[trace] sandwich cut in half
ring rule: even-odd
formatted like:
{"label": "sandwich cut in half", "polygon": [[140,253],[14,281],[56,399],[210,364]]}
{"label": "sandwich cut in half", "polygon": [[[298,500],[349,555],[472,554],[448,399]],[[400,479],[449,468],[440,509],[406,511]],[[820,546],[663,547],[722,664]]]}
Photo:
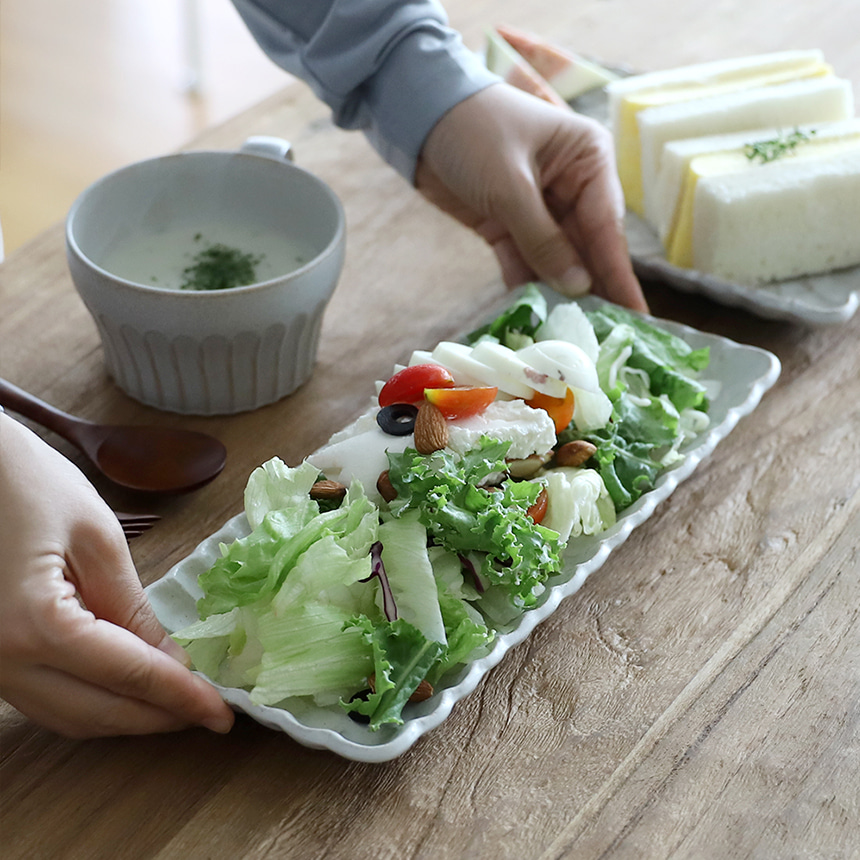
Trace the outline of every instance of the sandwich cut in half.
{"label": "sandwich cut in half", "polygon": [[[758,100],[754,109],[745,101],[744,92],[766,90],[795,82],[834,77],[832,69],[819,50],[796,50],[714,61],[636,75],[609,83],[606,88],[609,104],[609,123],[615,138],[617,165],[628,208],[640,216],[646,216],[644,184],[655,180],[662,144],[674,139],[774,125],[784,122],[802,123],[847,118],[852,113],[780,120],[754,118],[751,113],[763,106],[772,94],[764,93],[764,101]],[[829,90],[832,82],[825,86],[825,95],[833,98]],[[695,102],[712,99],[701,108]],[[746,123],[726,127],[725,122]]]}
{"label": "sandwich cut in half", "polygon": [[666,147],[659,197],[660,230],[669,263],[706,272],[740,283],[754,285],[837,269],[860,264],[860,244],[857,227],[860,222],[860,119],[847,121],[698,138],[674,142]]}

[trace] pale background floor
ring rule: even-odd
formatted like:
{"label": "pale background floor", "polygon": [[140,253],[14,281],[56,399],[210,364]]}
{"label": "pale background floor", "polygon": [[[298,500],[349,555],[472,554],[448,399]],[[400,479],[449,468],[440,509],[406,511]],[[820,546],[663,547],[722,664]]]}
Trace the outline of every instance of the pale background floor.
{"label": "pale background floor", "polygon": [[[229,0],[197,0],[197,26],[188,30],[183,0],[0,0],[0,219],[7,254],[62,218],[79,192],[104,173],[135,160],[169,152],[185,144],[201,130],[222,121],[267,96],[291,80],[259,50]],[[199,93],[188,91],[190,68],[200,68]],[[195,64],[187,33],[199,34],[199,60]]]}

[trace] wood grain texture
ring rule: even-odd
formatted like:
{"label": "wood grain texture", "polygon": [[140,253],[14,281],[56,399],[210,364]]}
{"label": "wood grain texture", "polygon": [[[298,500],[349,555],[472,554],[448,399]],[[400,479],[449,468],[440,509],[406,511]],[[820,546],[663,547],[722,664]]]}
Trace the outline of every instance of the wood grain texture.
{"label": "wood grain texture", "polygon": [[[226,738],[195,730],[161,737],[68,741],[41,730],[4,705],[0,711],[0,827],[4,858],[16,858],[351,858],[511,858],[852,858],[860,855],[860,377],[860,315],[839,326],[816,328],[766,320],[649,283],[647,295],[654,313],[773,351],[783,364],[781,378],[760,404],[577,593],[500,663],[442,725],[396,761],[369,766],[303,747],[242,717]],[[131,545],[143,583],[153,582],[240,508],[244,481],[252,468],[274,454],[296,463],[363,408],[377,378],[415,347],[429,346],[481,315],[504,293],[489,249],[418,198],[356,135],[339,132],[305,90],[292,88],[190,144],[230,147],[254,132],[293,139],[299,161],[331,183],[344,202],[349,226],[347,266],[324,323],[319,363],[312,380],[291,398],[244,416],[188,419],[157,412],[127,399],[106,378],[96,331],[74,291],[64,264],[61,227],[53,228],[10,258],[0,270],[0,369],[15,383],[87,418],[187,426],[219,435],[230,452],[223,476],[195,495],[156,506],[164,520]],[[476,46],[485,25],[499,20],[536,30],[576,49],[643,68],[786,47],[822,47],[838,70],[860,87],[860,11],[851,1],[785,8],[772,0],[714,3],[619,0],[525,4],[450,2],[452,19]],[[107,499],[128,510],[134,502],[99,484]]]}

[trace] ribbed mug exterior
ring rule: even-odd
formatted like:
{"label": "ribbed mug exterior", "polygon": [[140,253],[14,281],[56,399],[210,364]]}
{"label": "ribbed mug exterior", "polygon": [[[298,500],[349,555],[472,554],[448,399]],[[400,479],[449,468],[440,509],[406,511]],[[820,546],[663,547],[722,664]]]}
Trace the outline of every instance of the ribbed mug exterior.
{"label": "ribbed mug exterior", "polygon": [[96,320],[104,349],[105,363],[109,373],[123,391],[146,405],[183,414],[206,415],[230,414],[252,410],[276,401],[290,394],[310,378],[313,371],[326,302],[320,302],[311,314],[297,316],[286,322],[275,323],[258,332],[243,332],[233,337],[210,335],[200,339],[182,335],[171,339],[157,331],[142,331],[99,315]]}

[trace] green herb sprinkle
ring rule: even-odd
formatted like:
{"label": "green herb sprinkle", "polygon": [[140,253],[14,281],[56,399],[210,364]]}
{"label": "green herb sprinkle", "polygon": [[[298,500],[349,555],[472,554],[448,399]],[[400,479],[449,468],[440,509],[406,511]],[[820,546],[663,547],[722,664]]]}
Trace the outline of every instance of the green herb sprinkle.
{"label": "green herb sprinkle", "polygon": [[762,164],[770,162],[794,151],[799,144],[810,141],[817,131],[812,130],[807,134],[796,128],[792,133],[772,139],[744,145],[744,153],[751,162],[757,160]]}
{"label": "green herb sprinkle", "polygon": [[[215,243],[197,253],[193,258],[193,263],[182,271],[183,280],[179,288],[185,290],[203,291],[227,289],[250,284],[256,281],[256,267],[263,258],[220,243]],[[201,238],[198,233],[195,242]]]}

